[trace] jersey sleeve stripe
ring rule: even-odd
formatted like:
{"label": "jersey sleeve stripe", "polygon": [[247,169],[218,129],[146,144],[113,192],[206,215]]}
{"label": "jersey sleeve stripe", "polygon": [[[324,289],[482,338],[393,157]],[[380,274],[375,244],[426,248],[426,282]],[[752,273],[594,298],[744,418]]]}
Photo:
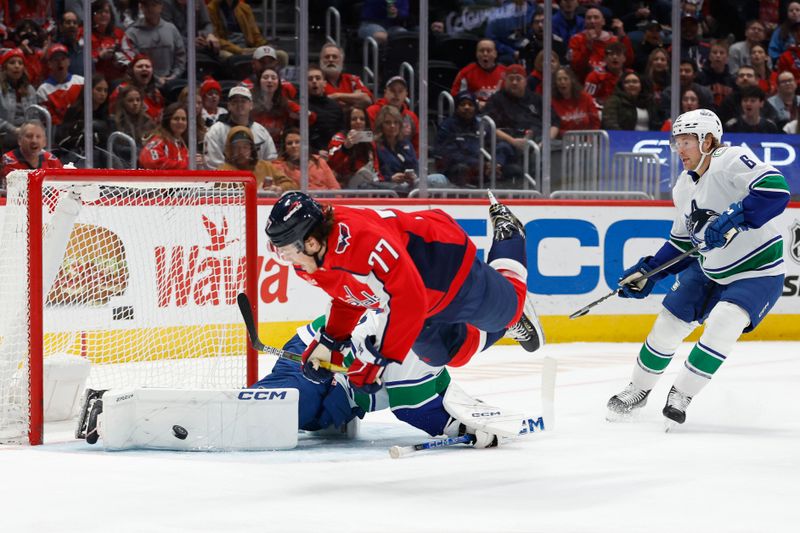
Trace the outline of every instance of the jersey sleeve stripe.
{"label": "jersey sleeve stripe", "polygon": [[776,175],[772,174],[770,175],[764,176],[759,179],[753,181],[749,186],[749,190],[756,190],[778,192],[789,194],[789,188],[784,176],[778,174]]}

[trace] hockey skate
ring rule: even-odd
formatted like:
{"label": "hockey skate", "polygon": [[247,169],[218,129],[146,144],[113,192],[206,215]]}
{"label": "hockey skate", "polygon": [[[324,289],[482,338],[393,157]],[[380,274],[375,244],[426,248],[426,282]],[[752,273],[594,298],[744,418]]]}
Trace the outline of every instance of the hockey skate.
{"label": "hockey skate", "polygon": [[511,237],[516,233],[525,238],[525,229],[521,222],[513,215],[508,207],[498,202],[491,191],[487,191],[490,202],[489,214],[494,230],[494,240],[499,241],[505,240]]}
{"label": "hockey skate", "polygon": [[541,324],[536,313],[530,297],[526,296],[522,315],[520,317],[519,321],[509,328],[506,332],[505,336],[514,339],[528,352],[534,352],[540,348],[545,344],[545,335]]}
{"label": "hockey skate", "polygon": [[681,392],[672,386],[668,394],[667,401],[661,413],[666,417],[665,424],[665,431],[670,431],[677,424],[684,424],[686,417],[686,409],[693,398]]}
{"label": "hockey skate", "polygon": [[97,432],[97,421],[98,417],[102,412],[102,396],[108,389],[96,390],[88,388],[85,393],[80,416],[76,428],[75,439],[85,439],[88,444],[95,444],[99,436]]}
{"label": "hockey skate", "polygon": [[630,416],[632,412],[645,406],[650,390],[646,390],[635,387],[631,382],[623,391],[611,397],[608,402],[607,407],[609,411],[606,417],[608,421],[617,421],[624,420]]}

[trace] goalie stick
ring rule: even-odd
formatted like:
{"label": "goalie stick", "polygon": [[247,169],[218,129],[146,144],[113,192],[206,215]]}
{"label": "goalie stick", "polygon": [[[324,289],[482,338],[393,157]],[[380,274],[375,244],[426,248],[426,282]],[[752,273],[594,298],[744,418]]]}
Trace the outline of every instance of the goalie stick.
{"label": "goalie stick", "polygon": [[[554,422],[554,408],[555,380],[557,369],[557,360],[551,357],[545,357],[542,373],[541,399],[544,415],[537,418],[529,418],[522,420],[522,428],[519,432],[519,436],[544,431],[552,431]],[[400,458],[415,452],[450,447],[462,444],[473,444],[476,440],[475,435],[468,433],[460,436],[441,439],[436,439],[408,446],[393,446],[388,450],[391,458]]]}
{"label": "goalie stick", "polygon": [[[274,347],[264,345],[259,338],[255,323],[249,298],[243,292],[237,295],[237,302],[247,330],[250,342],[254,349],[260,352],[297,362],[302,363],[302,355],[293,353]],[[324,361],[320,361],[320,366],[332,372],[341,373],[346,373],[348,369],[344,367],[332,364]]]}

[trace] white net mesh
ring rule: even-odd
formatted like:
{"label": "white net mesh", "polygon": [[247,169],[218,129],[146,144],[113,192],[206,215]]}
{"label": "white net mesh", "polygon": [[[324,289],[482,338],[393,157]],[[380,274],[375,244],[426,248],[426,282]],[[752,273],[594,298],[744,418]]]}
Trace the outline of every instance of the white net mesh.
{"label": "white net mesh", "polygon": [[27,370],[29,316],[40,312],[44,323],[44,357],[60,352],[86,357],[92,364],[88,387],[151,386],[205,388],[241,387],[246,381],[246,335],[236,303],[236,295],[245,289],[246,271],[245,205],[242,187],[223,187],[210,181],[108,184],[97,180],[90,188],[81,183],[44,183],[42,212],[45,226],[43,261],[45,302],[40,308],[28,309],[28,247],[27,173],[9,174],[7,206],[2,210],[3,228],[0,238],[0,383],[0,442],[25,440],[30,414]]}

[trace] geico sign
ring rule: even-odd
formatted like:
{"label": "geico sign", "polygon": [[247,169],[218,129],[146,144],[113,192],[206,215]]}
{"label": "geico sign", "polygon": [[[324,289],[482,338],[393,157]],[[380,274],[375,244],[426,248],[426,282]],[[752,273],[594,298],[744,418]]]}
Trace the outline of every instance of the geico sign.
{"label": "geico sign", "polygon": [[[609,225],[604,235],[592,222],[578,219],[554,219],[537,219],[526,224],[528,265],[528,285],[531,292],[541,294],[586,294],[596,289],[601,281],[601,269],[606,288],[614,288],[625,267],[623,254],[626,243],[632,239],[665,239],[669,234],[672,222],[668,220],[619,220]],[[549,239],[575,239],[579,247],[592,249],[592,254],[573,254],[582,258],[576,275],[545,275],[539,266],[547,261],[546,254],[564,257],[570,252],[559,247],[557,240],[552,240],[540,246],[542,242]],[[670,277],[657,284],[653,292],[663,294],[668,291],[672,281]],[[574,242],[568,249],[574,252]],[[656,253],[657,248],[650,252]]]}
{"label": "geico sign", "polygon": [[[758,143],[761,153],[757,154],[747,143],[740,143],[739,146],[747,149],[755,156],[768,164],[779,166],[785,166],[792,165],[796,159],[796,148],[788,143],[780,142],[765,141]],[[636,143],[633,147],[632,152],[651,153],[658,155],[662,164],[666,164],[667,160],[666,156],[669,149],[669,141],[661,139],[645,139]],[[731,145],[732,143],[726,141],[725,145]]]}

